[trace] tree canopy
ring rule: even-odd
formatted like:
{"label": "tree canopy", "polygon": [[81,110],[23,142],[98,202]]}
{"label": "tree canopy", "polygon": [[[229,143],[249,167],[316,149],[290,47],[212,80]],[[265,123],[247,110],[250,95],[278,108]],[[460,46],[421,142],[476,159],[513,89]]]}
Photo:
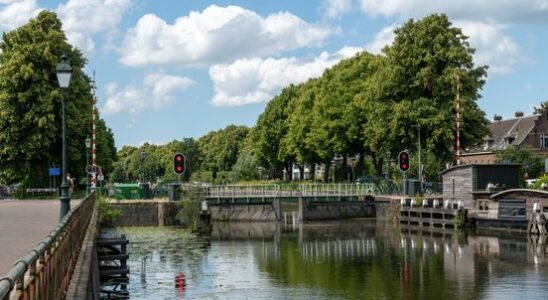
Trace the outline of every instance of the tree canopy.
{"label": "tree canopy", "polygon": [[[83,174],[86,150],[84,140],[91,132],[91,109],[92,97],[90,93],[90,81],[83,71],[86,61],[81,52],[66,41],[61,22],[55,13],[43,10],[38,16],[19,28],[4,34],[0,44],[0,172],[0,183],[6,184],[25,181],[32,185],[44,185],[48,180],[48,167],[61,166],[61,104],[64,98],[67,106],[67,140],[68,172],[74,175]],[[98,159],[108,171],[115,156],[113,134],[101,120],[98,129]],[[65,94],[60,91],[56,76],[56,67],[62,55],[67,55],[73,70],[70,86]]]}
{"label": "tree canopy", "polygon": [[[214,180],[217,172],[233,171],[233,178],[250,179],[257,177],[257,170],[268,172],[269,178],[281,178],[284,169],[291,179],[293,165],[297,165],[303,174],[305,165],[312,166],[321,165],[325,168],[337,163],[345,177],[350,173],[347,166],[352,164],[352,174],[362,174],[361,170],[370,170],[380,176],[387,159],[393,160],[401,150],[411,150],[414,171],[417,175],[416,160],[420,133],[424,172],[428,177],[435,177],[445,164],[454,160],[456,121],[455,100],[459,89],[461,108],[461,148],[477,145],[488,132],[486,116],[477,104],[487,73],[487,66],[475,66],[472,56],[474,52],[460,29],[452,25],[447,16],[435,14],[419,20],[410,20],[395,30],[395,40],[378,55],[361,52],[327,69],[321,76],[296,85],[289,85],[271,99],[253,127],[231,125],[223,129],[210,132],[196,140],[196,169],[206,173],[202,178]],[[131,155],[138,148],[122,148],[119,153],[120,162]],[[175,150],[168,147],[169,151],[154,150],[161,161]],[[347,160],[355,161],[348,165]]]}

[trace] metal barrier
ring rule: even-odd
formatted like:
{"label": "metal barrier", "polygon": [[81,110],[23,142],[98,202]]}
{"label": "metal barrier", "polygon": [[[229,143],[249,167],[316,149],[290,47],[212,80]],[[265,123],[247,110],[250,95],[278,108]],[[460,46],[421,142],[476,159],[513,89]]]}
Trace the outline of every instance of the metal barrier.
{"label": "metal barrier", "polygon": [[263,199],[268,198],[275,198],[279,197],[280,191],[280,186],[275,184],[269,185],[228,185],[220,186],[204,187],[204,197],[211,199],[216,199],[220,203],[221,199],[231,199],[233,200],[237,198],[259,198]]}
{"label": "metal barrier", "polygon": [[76,263],[78,254],[92,215],[96,201],[96,194],[92,193],[81,202],[77,207],[70,211],[56,227],[25,256],[17,261],[5,277],[0,278],[0,300],[17,299],[64,299],[74,267]]}
{"label": "metal barrier", "polygon": [[305,197],[338,196],[342,197],[353,196],[362,196],[373,195],[375,192],[375,184],[366,183],[364,184],[304,184],[299,186],[299,190],[302,192],[302,196]]}
{"label": "metal barrier", "polygon": [[338,199],[349,197],[357,197],[375,195],[375,184],[303,184],[296,186],[285,187],[277,184],[271,184],[269,185],[231,185],[204,187],[203,190],[205,199],[217,200],[217,203],[221,203],[221,200],[229,200],[234,203],[240,201],[249,201],[255,199],[261,199],[263,203],[268,199],[279,198],[318,197],[316,198],[326,197]]}

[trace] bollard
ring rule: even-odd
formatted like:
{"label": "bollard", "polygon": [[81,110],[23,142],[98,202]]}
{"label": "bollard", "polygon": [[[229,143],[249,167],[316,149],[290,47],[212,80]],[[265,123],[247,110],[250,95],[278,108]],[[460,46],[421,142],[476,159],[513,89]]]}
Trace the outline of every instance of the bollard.
{"label": "bollard", "polygon": [[439,206],[439,200],[438,199],[434,199],[433,202],[433,207],[435,208]]}
{"label": "bollard", "polygon": [[415,207],[416,205],[416,200],[415,199],[411,199],[410,205],[411,207]]}
{"label": "bollard", "polygon": [[401,207],[406,206],[406,199],[405,198],[401,198],[400,201],[400,205],[403,206]]}
{"label": "bollard", "polygon": [[533,206],[533,212],[540,212],[540,208],[539,203],[534,203]]}

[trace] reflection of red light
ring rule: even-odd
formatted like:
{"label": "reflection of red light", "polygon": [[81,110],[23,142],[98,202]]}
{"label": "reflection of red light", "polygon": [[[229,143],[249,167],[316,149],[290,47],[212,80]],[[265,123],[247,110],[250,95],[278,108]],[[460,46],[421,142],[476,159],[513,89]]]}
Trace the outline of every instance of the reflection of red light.
{"label": "reflection of red light", "polygon": [[185,290],[185,288],[186,284],[184,275],[183,275],[181,271],[176,278],[177,286],[179,294],[180,295],[182,295]]}
{"label": "reflection of red light", "polygon": [[176,156],[176,161],[180,161],[178,162],[182,161],[182,156]]}
{"label": "reflection of red light", "polygon": [[403,153],[405,154],[402,154],[402,159],[406,160],[407,158],[408,160],[407,154]]}

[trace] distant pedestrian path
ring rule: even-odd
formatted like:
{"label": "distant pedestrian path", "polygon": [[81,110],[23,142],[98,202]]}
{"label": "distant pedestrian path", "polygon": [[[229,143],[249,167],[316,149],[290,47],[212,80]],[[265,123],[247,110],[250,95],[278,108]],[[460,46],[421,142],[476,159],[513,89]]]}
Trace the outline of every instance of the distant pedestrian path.
{"label": "distant pedestrian path", "polygon": [[[49,233],[59,221],[59,200],[0,200],[0,277],[3,276],[12,268],[15,261],[22,257]],[[81,200],[71,200],[71,207],[75,207]]]}

